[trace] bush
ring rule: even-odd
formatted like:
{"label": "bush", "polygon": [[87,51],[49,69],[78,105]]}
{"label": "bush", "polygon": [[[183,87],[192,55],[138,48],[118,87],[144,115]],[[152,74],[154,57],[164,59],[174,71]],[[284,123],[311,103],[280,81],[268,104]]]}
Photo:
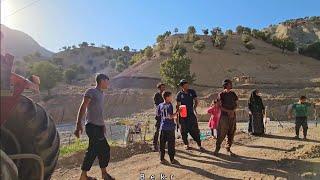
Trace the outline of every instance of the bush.
{"label": "bush", "polygon": [[193,45],[193,49],[197,52],[201,53],[205,48],[206,46],[205,45],[205,41],[201,40],[196,40],[198,41],[195,41]]}
{"label": "bush", "polygon": [[78,74],[76,70],[69,68],[66,70],[65,70],[64,74],[64,78],[66,82],[66,83],[70,84],[73,80],[75,80]]}
{"label": "bush", "polygon": [[175,43],[174,44],[171,50],[171,54],[177,54],[178,56],[182,56],[186,55],[187,51],[187,49],[179,43],[177,42]]}
{"label": "bush", "polygon": [[233,32],[231,29],[227,29],[229,30],[226,30],[225,34],[228,36],[232,36]]}
{"label": "bush", "polygon": [[48,90],[48,95],[50,95],[50,89],[54,87],[55,87],[56,83],[62,79],[62,73],[59,69],[58,67],[51,63],[46,61],[41,61],[43,62],[39,62],[31,64],[30,71],[30,73],[35,75],[39,76],[41,80],[40,87],[46,90]]}
{"label": "bush", "polygon": [[245,44],[249,42],[250,40],[251,42],[251,35],[250,37],[247,33],[243,33],[241,37],[242,42]]}
{"label": "bush", "polygon": [[187,34],[196,34],[196,30],[194,26],[189,26],[188,29]]}
{"label": "bush", "polygon": [[280,48],[281,50],[282,48],[282,53],[285,53],[285,50],[292,51],[292,52],[295,51],[296,46],[294,42],[289,38],[282,38],[282,39],[274,37],[272,40],[272,45],[273,45]]}
{"label": "bush", "polygon": [[238,35],[242,34],[243,32],[244,27],[240,25],[239,24],[236,28],[236,31]]}
{"label": "bush", "polygon": [[127,68],[127,66],[122,62],[117,62],[116,65],[116,71],[121,72]]}
{"label": "bush", "polygon": [[110,62],[109,60],[109,65],[114,69],[116,66],[116,61],[115,60],[111,60]]}
{"label": "bush", "polygon": [[153,50],[151,46],[147,46],[144,50],[144,56],[148,58],[151,58],[153,55]]}
{"label": "bush", "polygon": [[215,47],[218,47],[219,49],[223,49],[226,44],[227,37],[221,33],[219,34],[217,34],[216,37],[213,42]]}
{"label": "bush", "polygon": [[320,42],[315,42],[317,43],[314,43],[310,45],[305,48],[303,48],[299,49],[299,53],[304,55],[307,56],[315,58],[319,60],[320,60]]}
{"label": "bush", "polygon": [[255,47],[252,42],[253,41],[248,41],[250,42],[244,43],[244,46],[249,50],[255,49]]}
{"label": "bush", "polygon": [[129,52],[130,50],[129,46],[124,46],[123,49],[125,52]]}
{"label": "bush", "polygon": [[141,53],[136,53],[138,54],[134,54],[131,58],[129,62],[130,65],[132,65],[136,63],[141,61],[143,59],[144,55]]}

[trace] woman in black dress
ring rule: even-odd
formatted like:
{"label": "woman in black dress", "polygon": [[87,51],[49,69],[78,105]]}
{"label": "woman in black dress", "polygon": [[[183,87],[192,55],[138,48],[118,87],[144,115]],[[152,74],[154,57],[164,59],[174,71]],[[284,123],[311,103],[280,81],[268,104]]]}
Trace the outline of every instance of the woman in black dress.
{"label": "woman in black dress", "polygon": [[248,130],[250,134],[255,135],[263,135],[264,133],[264,125],[263,120],[265,109],[264,105],[263,104],[261,96],[260,97],[259,92],[257,89],[252,92],[248,103],[249,113],[249,125]]}

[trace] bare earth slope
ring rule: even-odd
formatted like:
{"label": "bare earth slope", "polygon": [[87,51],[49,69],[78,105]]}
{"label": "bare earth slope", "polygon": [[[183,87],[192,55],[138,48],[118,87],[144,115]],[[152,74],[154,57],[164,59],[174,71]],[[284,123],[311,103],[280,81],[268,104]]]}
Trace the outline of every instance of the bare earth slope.
{"label": "bare earth slope", "polygon": [[[192,62],[191,71],[195,73],[197,77],[195,84],[213,86],[219,86],[222,80],[226,78],[231,78],[244,75],[253,77],[256,82],[269,83],[278,83],[282,82],[289,83],[305,83],[310,82],[311,79],[320,77],[320,61],[294,53],[282,54],[280,49],[262,41],[253,39],[253,43],[256,49],[249,51],[242,45],[241,39],[238,35],[234,35],[227,40],[226,47],[222,50],[213,47],[210,41],[209,37],[202,36],[200,37],[206,41],[206,49],[201,53],[195,52],[192,48],[192,43],[184,44],[187,48],[188,52],[187,55],[192,58]],[[167,58],[167,56],[158,56],[133,66],[117,76],[113,83],[120,87],[132,87],[141,85],[141,81],[135,77],[144,77],[144,86],[149,85],[152,89],[156,80],[154,79],[160,79],[159,67],[161,62]],[[166,46],[175,39],[182,39],[182,35],[175,35],[168,38]]]}
{"label": "bare earth slope", "polygon": [[[292,140],[293,129],[285,129],[278,133],[262,137],[251,137],[243,133],[236,134],[236,144],[233,150],[239,157],[229,157],[223,154],[226,152],[222,149],[220,157],[213,157],[212,152],[214,147],[212,139],[204,142],[204,146],[209,152],[201,153],[196,150],[186,151],[180,146],[177,147],[176,158],[181,165],[161,165],[159,162],[159,157],[158,153],[149,153],[137,155],[119,162],[111,162],[109,172],[118,179],[139,179],[140,173],[144,173],[148,178],[152,175],[156,175],[156,179],[160,179],[160,174],[164,173],[167,177],[174,176],[174,179],[248,179],[252,178],[257,179],[302,179],[306,178],[315,179],[319,179],[320,175],[320,141],[319,132],[320,128],[313,125],[310,129],[310,138],[308,141]],[[80,172],[80,168],[64,169],[63,167],[54,172],[53,179],[77,179]],[[99,168],[97,165],[92,168],[90,175],[100,178]],[[110,156],[117,156],[116,152]]]}

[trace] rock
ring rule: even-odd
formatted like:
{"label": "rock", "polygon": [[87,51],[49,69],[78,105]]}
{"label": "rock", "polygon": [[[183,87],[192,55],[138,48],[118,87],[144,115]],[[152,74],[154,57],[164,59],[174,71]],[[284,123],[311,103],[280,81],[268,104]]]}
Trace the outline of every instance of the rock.
{"label": "rock", "polygon": [[302,174],[301,173],[301,177],[309,179],[310,177],[310,179],[316,176],[316,173],[310,172],[306,172]]}

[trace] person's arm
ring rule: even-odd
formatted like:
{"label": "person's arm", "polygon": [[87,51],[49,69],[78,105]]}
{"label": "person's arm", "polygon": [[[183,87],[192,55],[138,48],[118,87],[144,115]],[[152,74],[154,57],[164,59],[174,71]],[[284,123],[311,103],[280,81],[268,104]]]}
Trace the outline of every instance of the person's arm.
{"label": "person's arm", "polygon": [[79,138],[83,131],[83,129],[81,121],[82,120],[84,115],[85,115],[86,110],[91,100],[90,98],[85,96],[83,99],[83,100],[79,108],[78,115],[77,114],[76,128],[74,133],[77,138]]}

